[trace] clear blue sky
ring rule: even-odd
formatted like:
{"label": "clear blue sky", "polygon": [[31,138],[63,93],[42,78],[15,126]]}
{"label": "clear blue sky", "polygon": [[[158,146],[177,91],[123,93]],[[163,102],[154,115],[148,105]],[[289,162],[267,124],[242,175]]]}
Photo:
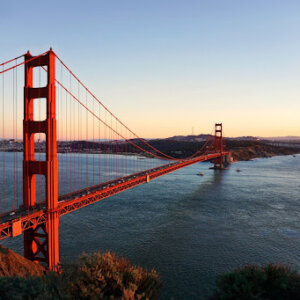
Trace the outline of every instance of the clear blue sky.
{"label": "clear blue sky", "polygon": [[263,136],[300,135],[300,1],[253,0],[185,1],[144,0],[78,1],[0,1],[0,62],[29,50],[34,54],[42,52],[52,46],[54,50],[110,109],[142,137],[165,137],[177,134],[190,134],[193,126],[195,133],[210,132],[214,122],[223,122],[226,135],[259,135]]}

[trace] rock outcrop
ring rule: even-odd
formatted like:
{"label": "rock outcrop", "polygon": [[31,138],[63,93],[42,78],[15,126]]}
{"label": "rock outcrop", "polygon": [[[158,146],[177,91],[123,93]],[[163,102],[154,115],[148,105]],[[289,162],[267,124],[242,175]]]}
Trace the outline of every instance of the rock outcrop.
{"label": "rock outcrop", "polygon": [[33,276],[39,276],[43,275],[46,269],[41,265],[33,262],[27,259],[13,251],[5,247],[0,245],[0,277],[7,276],[18,276],[22,277]]}

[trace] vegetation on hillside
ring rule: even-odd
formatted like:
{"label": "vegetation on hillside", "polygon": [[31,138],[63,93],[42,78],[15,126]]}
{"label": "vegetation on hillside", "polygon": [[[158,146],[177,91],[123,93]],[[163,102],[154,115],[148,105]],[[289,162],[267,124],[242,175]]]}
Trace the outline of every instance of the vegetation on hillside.
{"label": "vegetation on hillside", "polygon": [[101,254],[99,251],[93,254],[85,254],[80,257],[78,262],[71,264],[61,266],[62,272],[59,274],[49,272],[42,276],[30,276],[25,277],[13,276],[0,277],[0,299],[6,300],[7,299],[44,299],[125,299],[157,299],[161,281],[159,275],[153,270],[150,272],[140,267],[131,265],[127,260],[110,253]]}
{"label": "vegetation on hillside", "polygon": [[239,300],[243,299],[248,300],[300,300],[300,274],[286,266],[278,264],[270,264],[265,266],[248,265],[233,271],[221,275],[217,278],[215,295],[210,299],[215,300]]}

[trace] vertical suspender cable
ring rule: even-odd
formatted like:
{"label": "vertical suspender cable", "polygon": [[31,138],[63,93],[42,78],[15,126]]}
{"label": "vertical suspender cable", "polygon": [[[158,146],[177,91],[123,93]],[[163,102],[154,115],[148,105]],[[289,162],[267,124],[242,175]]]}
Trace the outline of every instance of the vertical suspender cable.
{"label": "vertical suspender cable", "polygon": [[[93,137],[92,142],[93,140],[92,147],[92,153],[93,151],[92,157],[93,155],[92,159],[93,163],[92,172],[93,174],[92,179],[93,185],[95,185],[94,176],[96,175],[94,174],[95,168],[95,164],[94,153],[95,149],[94,148],[95,138],[94,133],[95,135],[94,128],[94,124],[95,118],[93,114],[92,119],[93,125],[92,129],[93,131]],[[92,109],[94,113],[94,98],[92,98]]]}
{"label": "vertical suspender cable", "polygon": [[[3,172],[2,176],[3,176],[3,183],[2,187],[3,193],[3,200],[2,198],[3,204],[3,211],[7,210],[6,209],[6,203],[5,184],[5,177],[6,173],[5,168],[5,112],[4,114],[5,108],[5,96],[4,98],[5,90],[5,75],[3,72],[2,77],[2,87],[3,85],[2,94],[2,129],[3,147],[2,159],[3,165],[2,163]],[[3,66],[3,71],[4,69],[4,64]]]}
{"label": "vertical suspender cable", "polygon": [[[118,148],[117,150],[118,144],[117,135],[116,133],[114,134],[115,136],[115,168],[117,175],[117,177],[121,177],[119,176],[118,163]],[[118,132],[117,129],[117,120],[116,122],[116,127],[115,132]]]}
{"label": "vertical suspender cable", "polygon": [[[68,151],[69,160],[70,178],[70,192],[74,191],[73,190],[72,185],[72,153],[71,149],[72,139],[72,132],[71,115],[71,109],[72,97],[70,94],[69,101],[69,105],[68,109],[69,113],[69,129],[69,153]],[[71,84],[71,82],[72,78],[70,73],[70,92],[72,87]]]}
{"label": "vertical suspender cable", "polygon": [[[110,154],[111,152],[110,156],[111,154],[110,165],[110,172],[108,173],[113,174],[113,133],[111,129],[110,131]],[[110,114],[110,126],[112,129],[112,114]],[[111,180],[114,178],[109,179]]]}
{"label": "vertical suspender cable", "polygon": [[[89,186],[88,181],[88,176],[89,178],[88,173],[88,112],[86,109],[86,187],[88,187]],[[86,89],[86,107],[88,103],[88,98],[87,91]]]}
{"label": "vertical suspender cable", "polygon": [[13,144],[14,142],[13,149],[13,201],[12,210],[15,210],[16,208],[16,178],[15,180],[16,175],[16,171],[15,156],[16,152],[15,145],[15,117],[16,119],[15,112],[15,70],[14,68],[12,73],[13,77],[13,87],[12,85],[13,90],[12,94],[13,100],[13,112],[12,110],[13,118],[13,124],[12,128],[13,132]]}
{"label": "vertical suspender cable", "polygon": [[[97,127],[98,125],[98,182],[100,185],[101,181],[101,158],[102,154],[101,147],[101,127],[99,122],[96,123],[98,123]],[[101,117],[101,107],[98,103],[99,107],[99,117]]]}
{"label": "vertical suspender cable", "polygon": [[[80,130],[81,126],[80,115],[80,110],[79,103],[78,103],[77,107],[78,121],[77,119],[78,125],[78,147],[77,145],[78,153],[78,160],[79,178],[79,188],[82,189],[82,173],[81,164],[82,160],[81,149],[81,139]],[[79,100],[80,98],[80,88],[79,83],[78,81],[77,94]]]}
{"label": "vertical suspender cable", "polygon": [[[17,77],[18,72],[18,68],[16,68],[16,141],[18,138],[18,95],[17,97],[18,89],[18,75]],[[18,162],[18,152],[16,155],[16,156],[17,173],[16,174],[16,184],[17,188],[16,193],[17,203],[17,207],[19,207],[19,201],[18,197],[19,193],[18,194],[19,183],[19,179],[18,181],[19,176],[18,171],[19,167]],[[16,58],[16,66],[17,64],[18,58],[17,60]]]}
{"label": "vertical suspender cable", "polygon": [[[65,114],[66,115],[65,120],[65,152],[65,167],[64,165],[65,171],[65,176],[67,180],[69,174],[68,169],[68,155],[67,151],[68,135],[68,123],[67,119],[68,113],[68,108],[67,104],[68,100],[68,95],[66,92]],[[67,181],[66,183],[66,191],[67,189]]]}
{"label": "vertical suspender cable", "polygon": [[[39,66],[39,83],[38,87],[39,87],[38,93],[39,99],[38,98],[39,104],[39,121],[41,121],[41,101],[40,97],[41,79],[41,69]],[[41,163],[39,163],[39,199],[39,204],[41,209],[42,201],[42,193],[41,184],[42,186],[41,179]],[[41,162],[41,127],[39,122],[38,144],[39,150],[39,162]]]}
{"label": "vertical suspender cable", "polygon": [[[107,149],[108,137],[107,126],[104,126],[105,132],[105,155],[104,162],[105,166],[104,171],[104,180],[106,183],[107,179],[107,168],[108,164],[107,153]],[[107,125],[107,111],[105,111],[105,122]]]}

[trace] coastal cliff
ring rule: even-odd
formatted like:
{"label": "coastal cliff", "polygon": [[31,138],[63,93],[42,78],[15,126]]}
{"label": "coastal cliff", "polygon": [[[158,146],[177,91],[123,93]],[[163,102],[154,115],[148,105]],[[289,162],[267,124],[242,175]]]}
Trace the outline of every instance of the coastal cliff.
{"label": "coastal cliff", "polygon": [[300,153],[300,149],[298,148],[279,147],[270,145],[262,144],[255,144],[257,145],[252,145],[243,147],[235,148],[230,149],[232,153],[232,157],[234,161],[247,161],[256,158],[266,158],[275,156],[286,155],[292,155]]}

